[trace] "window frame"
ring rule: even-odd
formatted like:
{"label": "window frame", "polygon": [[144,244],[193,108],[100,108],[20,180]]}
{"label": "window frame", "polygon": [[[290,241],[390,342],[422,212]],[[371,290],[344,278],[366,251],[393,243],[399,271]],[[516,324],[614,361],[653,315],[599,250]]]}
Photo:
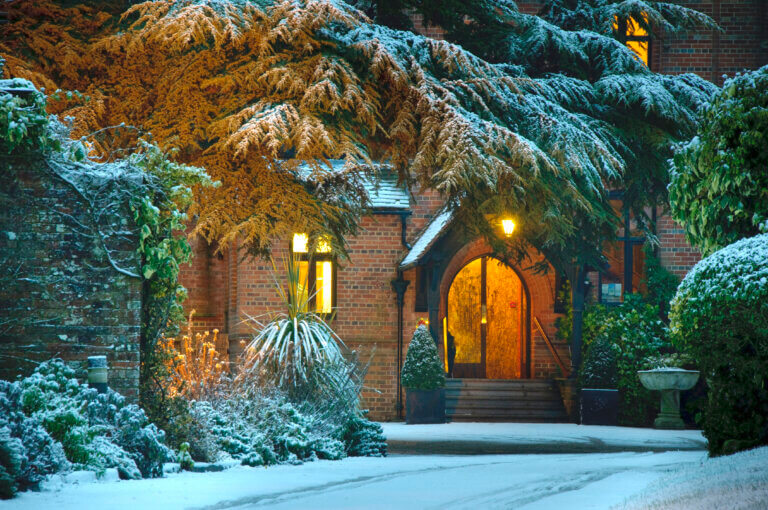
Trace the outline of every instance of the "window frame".
{"label": "window frame", "polygon": [[[307,245],[307,252],[298,252],[294,251],[294,239],[289,240],[289,250],[293,258],[294,262],[307,262],[307,282],[311,296],[308,301],[308,306],[310,311],[325,319],[337,314],[337,290],[338,268],[337,259],[332,250],[324,253],[319,252],[309,253],[312,246],[308,238]],[[332,273],[331,288],[331,312],[321,312],[317,310],[317,262],[331,262]]]}
{"label": "window frame", "polygon": [[[638,57],[640,57],[632,48],[628,46],[628,42],[642,42],[647,43],[647,61],[643,63],[650,69],[652,60],[653,50],[653,39],[650,33],[646,35],[632,35],[628,34],[629,28],[628,18],[616,19],[616,29],[618,40]],[[633,18],[633,23],[637,24],[637,22]]]}

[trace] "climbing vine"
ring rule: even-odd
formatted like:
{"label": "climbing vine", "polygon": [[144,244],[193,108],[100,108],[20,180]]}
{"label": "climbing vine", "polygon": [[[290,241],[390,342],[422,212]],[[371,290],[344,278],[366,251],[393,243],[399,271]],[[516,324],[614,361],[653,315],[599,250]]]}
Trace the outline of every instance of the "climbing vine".
{"label": "climbing vine", "polygon": [[[164,369],[159,340],[163,334],[175,335],[184,319],[181,305],[187,293],[178,282],[180,265],[189,261],[192,254],[186,236],[186,211],[193,202],[193,189],[215,185],[203,169],[174,162],[171,155],[144,139],[138,130],[121,125],[73,140],[69,138],[70,130],[55,117],[46,115],[46,97],[26,79],[0,81],[0,158],[24,164],[37,164],[53,178],[65,184],[83,207],[85,213],[77,216],[66,211],[56,211],[76,235],[92,239],[105,264],[124,277],[141,280],[142,289],[141,332],[141,399],[151,416],[154,402],[164,400]],[[117,155],[100,153],[99,161],[93,157],[94,139],[115,132],[118,137],[135,139],[132,146],[123,145]]]}

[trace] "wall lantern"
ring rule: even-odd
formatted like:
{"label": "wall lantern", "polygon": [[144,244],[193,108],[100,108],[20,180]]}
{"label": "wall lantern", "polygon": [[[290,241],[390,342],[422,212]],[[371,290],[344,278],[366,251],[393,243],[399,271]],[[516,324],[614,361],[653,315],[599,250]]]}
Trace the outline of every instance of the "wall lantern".
{"label": "wall lantern", "polygon": [[502,228],[503,231],[506,236],[509,237],[513,234],[515,228],[515,224],[513,220],[509,218],[505,218],[501,220]]}

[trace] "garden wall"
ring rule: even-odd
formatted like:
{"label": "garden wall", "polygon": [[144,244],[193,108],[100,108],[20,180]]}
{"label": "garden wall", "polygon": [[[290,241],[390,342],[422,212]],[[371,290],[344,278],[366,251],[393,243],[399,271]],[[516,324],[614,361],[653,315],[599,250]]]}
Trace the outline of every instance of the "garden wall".
{"label": "garden wall", "polygon": [[[87,356],[107,354],[110,369],[110,386],[133,399],[138,395],[141,291],[140,280],[120,274],[110,264],[105,247],[109,249],[112,260],[121,267],[136,269],[136,240],[132,235],[132,223],[129,208],[117,205],[122,214],[111,216],[103,202],[110,199],[109,190],[120,185],[120,174],[82,174],[68,183],[49,167],[45,160],[13,159],[2,158],[0,172],[0,378],[9,379],[32,371],[36,362],[55,357],[67,359],[83,378]],[[85,195],[79,195],[75,188],[85,191]],[[105,245],[101,233],[109,238]]]}

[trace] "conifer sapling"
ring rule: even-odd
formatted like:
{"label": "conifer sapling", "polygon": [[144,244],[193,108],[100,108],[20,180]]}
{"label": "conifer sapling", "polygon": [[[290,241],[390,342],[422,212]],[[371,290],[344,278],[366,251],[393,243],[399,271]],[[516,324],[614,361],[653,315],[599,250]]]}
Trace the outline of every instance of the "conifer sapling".
{"label": "conifer sapling", "polygon": [[434,340],[425,325],[420,325],[416,330],[409,345],[401,376],[401,382],[403,387],[413,390],[432,390],[442,388],[445,384],[445,376]]}

